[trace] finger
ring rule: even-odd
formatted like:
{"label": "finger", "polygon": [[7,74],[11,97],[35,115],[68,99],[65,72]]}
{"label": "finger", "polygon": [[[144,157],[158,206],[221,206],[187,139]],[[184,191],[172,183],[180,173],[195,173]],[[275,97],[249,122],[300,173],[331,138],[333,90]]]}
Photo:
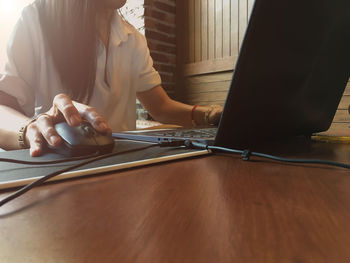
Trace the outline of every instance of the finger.
{"label": "finger", "polygon": [[54,128],[52,120],[50,116],[46,114],[43,115],[42,115],[36,120],[35,124],[38,129],[46,141],[48,143],[53,146],[58,146],[62,141],[61,137],[59,136]]}
{"label": "finger", "polygon": [[80,113],[82,117],[90,123],[91,123],[94,128],[98,131],[104,133],[108,133],[113,131],[111,129],[103,117],[99,114],[96,112],[95,108],[75,102],[74,103],[74,104]]}
{"label": "finger", "polygon": [[40,132],[37,127],[33,124],[33,125],[28,126],[26,134],[27,142],[29,146],[30,144],[30,155],[33,157],[41,156],[43,154],[44,144],[43,138]]}
{"label": "finger", "polygon": [[84,118],[92,124],[92,125],[97,131],[105,133],[107,132],[111,132],[111,128],[109,127],[107,123],[102,116],[98,114],[95,110],[89,110],[84,114]]}
{"label": "finger", "polygon": [[54,107],[58,109],[63,115],[67,123],[71,126],[78,126],[82,121],[82,119],[79,112],[74,105],[72,101],[67,95],[63,94],[58,94],[60,95],[56,95],[53,101],[53,103]]}

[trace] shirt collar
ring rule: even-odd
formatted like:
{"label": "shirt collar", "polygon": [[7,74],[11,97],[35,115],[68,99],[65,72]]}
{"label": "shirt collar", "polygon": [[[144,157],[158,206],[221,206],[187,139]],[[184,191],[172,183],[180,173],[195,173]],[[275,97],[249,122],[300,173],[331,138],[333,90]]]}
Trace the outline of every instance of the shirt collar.
{"label": "shirt collar", "polygon": [[132,26],[122,19],[122,18],[116,10],[112,19],[111,28],[111,40],[114,45],[120,45],[121,42],[123,42],[127,41],[129,34],[131,34],[133,33]]}

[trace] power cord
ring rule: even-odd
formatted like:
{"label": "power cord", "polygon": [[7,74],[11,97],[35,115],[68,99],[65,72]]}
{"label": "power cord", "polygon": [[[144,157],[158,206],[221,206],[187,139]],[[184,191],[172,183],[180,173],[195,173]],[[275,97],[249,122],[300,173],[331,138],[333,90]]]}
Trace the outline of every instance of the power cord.
{"label": "power cord", "polygon": [[242,159],[245,161],[249,161],[251,156],[255,156],[276,161],[282,162],[295,163],[318,164],[326,165],[331,166],[341,167],[346,169],[350,169],[350,165],[348,164],[337,162],[327,160],[309,159],[297,159],[285,158],[271,155],[257,152],[253,152],[249,150],[239,150],[222,147],[208,145],[187,140],[183,142],[185,146],[190,148],[201,149],[205,149],[214,151],[226,152],[230,153],[241,154]]}
{"label": "power cord", "polygon": [[[33,188],[42,184],[48,180],[58,175],[72,170],[93,162],[103,159],[119,155],[147,149],[153,147],[158,146],[157,144],[153,144],[148,146],[140,148],[128,150],[124,151],[101,155],[85,161],[68,167],[52,173],[42,177],[35,181],[23,187],[1,200],[0,201],[0,207],[22,195],[27,192]],[[26,164],[34,165],[39,164],[52,164],[66,162],[74,160],[79,160],[85,158],[89,158],[85,156],[86,157],[81,157],[54,161],[42,162],[35,162],[19,161],[11,159],[6,159],[2,158],[2,160],[6,160],[6,162],[12,162]]]}

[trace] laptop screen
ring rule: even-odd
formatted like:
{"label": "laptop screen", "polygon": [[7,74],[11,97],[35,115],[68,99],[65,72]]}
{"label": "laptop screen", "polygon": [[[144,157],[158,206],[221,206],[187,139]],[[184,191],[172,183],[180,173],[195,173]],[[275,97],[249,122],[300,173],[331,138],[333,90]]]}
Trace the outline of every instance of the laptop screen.
{"label": "laptop screen", "polygon": [[305,135],[327,130],[330,126],[349,77],[350,67],[350,21],[349,17],[350,1],[346,0],[322,1],[311,0],[307,1],[297,0],[256,0],[241,49],[226,102],[215,142],[217,146],[234,147],[248,147],[263,140],[288,136]]}

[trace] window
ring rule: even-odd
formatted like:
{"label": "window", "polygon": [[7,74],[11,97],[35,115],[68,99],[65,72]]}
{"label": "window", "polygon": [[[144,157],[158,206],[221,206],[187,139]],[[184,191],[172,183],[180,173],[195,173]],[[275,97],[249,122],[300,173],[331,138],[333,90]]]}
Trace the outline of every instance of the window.
{"label": "window", "polygon": [[120,9],[120,12],[126,21],[127,21],[131,24],[143,34],[144,34],[145,30],[144,15],[144,0],[128,0],[125,6]]}

